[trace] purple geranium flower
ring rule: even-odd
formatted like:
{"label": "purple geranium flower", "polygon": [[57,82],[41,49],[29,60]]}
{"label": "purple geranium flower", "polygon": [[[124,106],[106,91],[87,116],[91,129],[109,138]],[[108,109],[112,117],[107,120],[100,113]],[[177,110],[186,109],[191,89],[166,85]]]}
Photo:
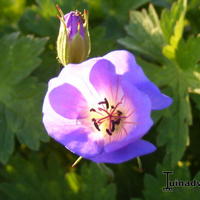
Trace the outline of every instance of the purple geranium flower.
{"label": "purple geranium flower", "polygon": [[47,93],[43,105],[43,121],[49,135],[75,154],[99,163],[120,163],[145,154],[151,153],[156,149],[154,145],[141,139],[146,134],[153,124],[151,117],[151,110],[157,110],[166,108],[171,104],[172,100],[167,96],[161,93],[157,86],[152,83],[145,75],[140,66],[137,64],[133,55],[127,51],[122,50],[113,51],[102,57],[93,58],[79,64],[68,64],[61,72],[58,77],[50,80]]}

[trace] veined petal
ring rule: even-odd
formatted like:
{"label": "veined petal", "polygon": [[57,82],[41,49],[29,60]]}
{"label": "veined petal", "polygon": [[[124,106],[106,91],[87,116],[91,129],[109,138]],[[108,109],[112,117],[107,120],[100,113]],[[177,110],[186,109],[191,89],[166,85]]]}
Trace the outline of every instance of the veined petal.
{"label": "veined petal", "polygon": [[93,86],[97,92],[100,97],[101,100],[105,98],[107,98],[112,105],[116,104],[122,97],[124,95],[120,85],[120,83],[122,76],[116,74],[114,65],[109,61],[105,59],[99,59],[94,65],[90,73],[90,81]]}
{"label": "veined petal", "polygon": [[105,59],[100,59],[100,60],[96,62],[91,70],[90,75],[90,81],[98,93],[103,94],[104,97],[109,94],[109,95],[113,92],[113,88],[117,88],[116,87],[118,84],[118,77],[115,72],[115,68],[111,62]]}
{"label": "veined petal", "polygon": [[52,107],[55,111],[56,112],[66,118],[73,119],[82,119],[87,117],[88,112],[89,108],[88,109],[87,103],[85,99],[82,95],[80,91],[73,86],[67,83],[65,83],[53,89],[49,94],[49,100]]}
{"label": "veined petal", "polygon": [[46,114],[44,114],[43,118],[43,122],[47,131],[50,136],[63,145],[69,150],[74,153],[75,153],[80,156],[87,157],[93,156],[100,153],[102,151],[103,147],[103,143],[100,141],[96,141],[91,139],[90,135],[90,131],[87,127],[82,125],[77,122],[73,121],[62,120],[58,120]]}
{"label": "veined petal", "polygon": [[139,140],[132,143],[131,143],[124,147],[113,152],[104,152],[99,155],[89,158],[91,160],[98,163],[121,163],[137,157],[140,156],[151,153],[156,150],[156,147],[152,144],[146,141],[142,140]]}
{"label": "veined petal", "polygon": [[120,84],[125,95],[125,105],[122,106],[127,108],[125,116],[129,116],[122,123],[122,127],[120,132],[113,135],[109,142],[108,143],[104,148],[106,152],[111,152],[123,147],[128,144],[139,139],[145,135],[149,130],[153,124],[153,122],[151,118],[151,103],[149,97],[144,93],[140,91],[133,85],[128,81],[124,80],[121,80]]}
{"label": "veined petal", "polygon": [[97,63],[100,58],[93,58],[95,59],[90,59],[86,61],[79,64],[68,64],[61,72],[58,77],[59,80],[64,83],[68,83],[78,89],[86,100],[89,105],[95,105],[99,100],[100,102],[101,98],[96,90],[91,83],[89,79],[91,70],[92,70],[93,66]]}
{"label": "veined petal", "polygon": [[[81,156],[86,157],[86,158],[97,154],[101,152],[103,147],[103,145],[102,141],[96,138],[92,137],[92,133],[89,126],[88,126],[76,119],[69,119],[64,117],[55,111],[52,107],[49,101],[49,91],[45,97],[43,105],[43,122],[46,129],[49,135],[68,149],[73,152]],[[52,88],[52,81],[54,81],[58,84],[58,80],[53,79],[50,84]]]}
{"label": "veined petal", "polygon": [[137,64],[133,54],[125,50],[117,50],[109,53],[104,56],[103,58],[107,59],[112,62],[115,67],[117,75],[118,74],[123,75],[128,79],[139,89],[148,95],[151,100],[153,110],[158,110],[163,109],[167,107],[172,104],[172,99],[169,97],[161,93],[158,87],[148,79],[139,65]]}

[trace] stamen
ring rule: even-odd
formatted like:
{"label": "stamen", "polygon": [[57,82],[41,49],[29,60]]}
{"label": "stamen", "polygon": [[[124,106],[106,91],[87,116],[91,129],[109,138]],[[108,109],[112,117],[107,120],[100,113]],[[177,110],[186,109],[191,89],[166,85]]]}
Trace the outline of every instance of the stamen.
{"label": "stamen", "polygon": [[96,119],[93,118],[92,120],[96,129],[99,131],[100,131],[100,129],[98,123],[97,124]]}
{"label": "stamen", "polygon": [[109,109],[109,103],[107,99],[105,98],[104,97],[104,101],[98,103],[99,105],[104,104],[106,104],[106,109]]}
{"label": "stamen", "polygon": [[99,105],[104,104],[106,103],[103,101],[98,103]]}
{"label": "stamen", "polygon": [[117,125],[119,125],[121,121],[121,118],[120,118],[116,120],[115,123]]}
{"label": "stamen", "polygon": [[95,112],[102,116],[105,116],[103,114],[97,111],[93,108],[92,109],[91,107],[90,112]]}
{"label": "stamen", "polygon": [[117,104],[114,108],[111,113],[112,116],[113,114],[119,105],[123,103],[121,101],[118,103]]}
{"label": "stamen", "polygon": [[104,117],[98,120],[97,122],[99,123],[108,118],[109,118],[109,116],[105,116],[107,117]]}
{"label": "stamen", "polygon": [[94,122],[94,125],[97,130],[100,131],[100,129],[97,123],[98,122]]}
{"label": "stamen", "polygon": [[109,133],[107,134],[111,136],[112,134],[109,129],[106,129],[106,132]]}
{"label": "stamen", "polygon": [[[101,125],[106,124],[105,130],[107,134],[111,136],[113,132],[115,132],[117,127],[122,121],[122,119],[124,124],[124,121],[124,120],[128,118],[128,116],[124,115],[124,113],[119,110],[118,110],[121,103],[122,105],[123,96],[120,101],[115,106],[113,105],[110,106],[108,101],[105,97],[104,100],[104,101],[99,102],[98,105],[104,104],[103,105],[103,107],[97,107],[96,109],[92,108],[91,107],[90,112],[95,112],[102,116],[100,116],[96,118],[93,118],[92,121],[94,124],[95,128],[99,131],[101,131],[100,126]],[[119,131],[117,129],[118,134],[121,128],[126,135],[127,133],[126,129],[122,126]],[[133,122],[126,121],[125,123],[131,123]],[[111,107],[111,109],[108,108]],[[132,115],[132,114],[133,113],[129,114]]]}
{"label": "stamen", "polygon": [[121,116],[122,114],[122,112],[118,110],[117,112],[118,116]]}
{"label": "stamen", "polygon": [[99,111],[103,111],[107,114],[110,115],[110,114],[107,110],[100,108],[98,108]]}
{"label": "stamen", "polygon": [[104,98],[107,110],[108,108],[109,110],[109,104],[107,99],[105,98]]}
{"label": "stamen", "polygon": [[115,121],[113,120],[111,121],[112,125],[111,132],[114,132],[115,130]]}

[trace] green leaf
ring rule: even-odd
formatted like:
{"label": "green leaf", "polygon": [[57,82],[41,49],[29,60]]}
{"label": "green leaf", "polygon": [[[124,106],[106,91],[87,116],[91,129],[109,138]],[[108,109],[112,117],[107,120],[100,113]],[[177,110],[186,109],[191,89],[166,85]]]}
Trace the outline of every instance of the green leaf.
{"label": "green leaf", "polygon": [[94,163],[90,163],[90,165],[84,165],[81,169],[81,173],[76,173],[72,167],[66,174],[66,169],[65,165],[61,164],[60,158],[55,154],[49,154],[48,157],[39,155],[29,154],[26,159],[22,158],[21,156],[17,155],[12,158],[10,163],[0,170],[0,174],[4,177],[4,182],[0,182],[0,194],[5,196],[6,200],[20,200],[24,199],[35,200],[35,199],[40,200],[48,199],[49,200],[64,200],[73,199],[80,200],[84,199],[91,200],[114,200],[116,192],[115,185],[112,183],[108,183],[106,177]]}
{"label": "green leaf", "polygon": [[162,48],[165,44],[165,43],[162,31],[160,26],[160,22],[157,14],[153,6],[153,5],[150,4],[148,10],[144,9],[141,12],[137,11],[130,11],[130,23],[129,25],[125,27],[126,31],[129,36],[118,40],[118,42],[127,48],[130,49],[147,56],[153,59],[154,60],[163,61],[164,58],[161,52],[162,52]]}
{"label": "green leaf", "polygon": [[[29,78],[14,87],[13,88],[13,93],[6,100],[5,98],[6,104],[6,106],[16,113],[17,113],[17,117],[22,120],[23,120],[23,126],[20,127],[16,132],[16,134],[19,140],[22,144],[25,144],[30,148],[34,150],[38,150],[39,148],[40,141],[48,141],[48,137],[43,127],[42,122],[42,111],[41,111],[44,92],[46,88],[44,84],[38,83],[36,79],[32,78]],[[20,91],[20,93],[17,92]]]}
{"label": "green leaf", "polygon": [[195,69],[197,63],[200,59],[200,37],[194,38],[196,37],[192,37],[187,40],[188,41],[181,40],[179,44],[178,48],[176,52],[176,59],[180,67],[184,69],[184,70],[189,69]]}
{"label": "green leaf", "polygon": [[[101,56],[107,52],[109,50],[111,50],[115,48],[115,41],[112,40],[107,37],[106,36],[106,31],[105,27],[97,26],[91,30],[91,36],[95,42],[92,43],[92,45],[91,49],[96,50],[92,52],[91,53],[91,57],[96,56]],[[102,45],[103,43],[107,43],[107,45]]]}
{"label": "green leaf", "polygon": [[37,39],[30,36],[24,37],[18,37],[19,33],[12,33],[14,34],[7,35],[2,38],[1,38],[0,42],[1,46],[0,53],[0,71],[1,69],[0,78],[0,85],[13,85],[17,83],[18,83],[29,75],[30,75],[33,70],[37,68],[41,61],[38,56],[39,56],[44,49],[44,45],[46,44],[47,40],[48,39]]}
{"label": "green leaf", "polygon": [[165,56],[170,59],[174,59],[175,57],[175,52],[177,48],[179,42],[182,36],[185,23],[184,22],[187,6],[187,0],[179,0],[178,2],[174,3],[170,11],[166,9],[164,10],[163,11],[161,17],[161,21],[160,21],[163,33],[168,44],[164,46],[162,51]]}
{"label": "green leaf", "polygon": [[163,1],[157,0],[151,0],[152,3],[157,6],[164,7],[169,7],[170,5],[174,0],[161,0]]}
{"label": "green leaf", "polygon": [[[38,10],[41,15],[46,18],[53,16],[56,16],[57,12],[56,7],[56,2],[51,0],[36,0],[36,4],[37,3],[39,7]],[[57,2],[59,2],[58,0]]]}
{"label": "green leaf", "polygon": [[177,61],[170,64],[158,73],[156,79],[160,86],[165,85],[172,88],[173,104],[167,112],[165,118],[161,122],[158,128],[160,134],[157,140],[158,146],[167,145],[166,151],[168,156],[170,156],[170,161],[172,167],[182,158],[186,148],[189,144],[189,127],[192,123],[192,118],[191,107],[189,97],[189,92],[199,93],[200,83],[200,75],[198,71],[196,66],[199,59],[198,53],[194,52],[194,47],[196,47],[198,52],[198,40],[193,39],[189,39],[187,42],[181,41],[178,47],[176,57]]}
{"label": "green leaf", "polygon": [[[186,148],[189,144],[189,127],[192,123],[192,117],[190,101],[188,92],[192,91],[193,92],[200,88],[200,84],[199,73],[194,70],[196,68],[183,70],[176,62],[167,63],[168,65],[158,69],[157,71],[154,65],[146,65],[145,62],[139,62],[143,64],[150,72],[152,67],[152,72],[148,74],[156,81],[156,83],[161,87],[167,87],[171,89],[168,91],[169,96],[173,97],[173,103],[168,110],[162,110],[162,115],[154,116],[156,120],[162,119],[158,127],[159,136],[157,138],[157,145],[160,146],[166,145],[166,153],[170,158],[169,162],[171,167],[175,166],[177,162],[181,159],[184,153]],[[192,55],[192,52],[188,53]]]}
{"label": "green leaf", "polygon": [[0,153],[0,162],[4,163],[5,164],[8,160],[8,159],[12,153],[14,149],[14,133],[12,129],[12,127],[10,127],[8,122],[6,121],[9,120],[9,117],[7,117],[6,113],[9,113],[9,110],[8,112],[3,104],[0,104],[0,148],[1,146]]}
{"label": "green leaf", "polygon": [[4,177],[4,182],[0,184],[0,193],[4,195],[7,200],[14,200],[27,199],[32,200],[36,199],[40,200],[44,199],[55,200],[55,199],[59,200],[67,199],[71,199],[72,195],[65,179],[65,170],[61,165],[59,160],[56,156],[52,155],[51,156],[46,163],[45,163],[43,158],[34,156],[29,154],[30,161],[22,158],[22,157],[18,155],[12,158],[11,162],[2,170],[0,172]]}
{"label": "green leaf", "polygon": [[33,34],[37,36],[44,37],[49,37],[51,41],[55,41],[58,33],[59,27],[59,21],[56,17],[52,17],[46,18],[42,16],[41,17],[39,13],[38,15],[38,11],[32,8],[27,8],[20,20],[19,23],[20,30],[27,34]]}
{"label": "green leaf", "polygon": [[171,167],[175,166],[177,162],[181,159],[188,143],[189,131],[189,126],[192,122],[192,117],[189,98],[188,89],[189,86],[187,80],[189,74],[182,72],[177,66],[173,65],[164,69],[158,76],[161,79],[160,84],[166,84],[172,88],[171,95],[173,98],[173,104],[166,111],[164,115],[165,116],[159,125],[158,130],[160,134],[157,139],[157,144],[160,146],[167,145],[166,151],[168,156],[170,156],[170,163]]}
{"label": "green leaf", "polygon": [[200,95],[196,94],[192,94],[191,97],[192,99],[195,103],[196,105],[195,106],[200,112]]}
{"label": "green leaf", "polygon": [[107,180],[107,176],[94,164],[91,164],[90,168],[87,167],[89,166],[84,166],[81,173],[82,175],[82,179],[84,180],[82,183],[82,189],[80,193],[80,195],[82,199],[93,200],[103,200],[101,199],[108,200],[115,200],[116,198],[115,193],[116,195],[116,189],[114,184],[106,184]]}
{"label": "green leaf", "polygon": [[0,39],[1,50],[0,51],[0,103],[4,108],[1,114],[4,121],[4,126],[0,133],[2,145],[0,145],[0,161],[4,163],[7,161],[13,150],[14,144],[14,135],[16,135],[21,143],[25,144],[31,148],[31,149],[38,150],[40,141],[47,141],[48,137],[43,128],[41,121],[42,117],[41,111],[43,95],[44,95],[45,86],[38,82],[36,78],[27,77],[40,65],[41,61],[39,56],[43,50],[47,39],[37,39],[29,36],[20,38],[18,33],[13,33],[8,35],[7,35]]}
{"label": "green leaf", "polygon": [[187,19],[189,23],[190,31],[189,30],[190,34],[190,35],[199,34],[200,28],[199,30],[200,24],[200,11],[199,13],[200,1],[198,0],[189,0],[188,3]]}
{"label": "green leaf", "polygon": [[166,150],[167,155],[170,155],[170,159],[171,167],[173,167],[182,157],[185,151],[186,147],[189,143],[189,127],[187,126],[191,125],[191,110],[187,95],[183,96],[182,93],[178,93],[176,97],[174,94],[174,100],[173,107],[174,111],[172,111],[170,115],[164,118],[159,125],[158,130],[160,133],[159,137],[157,139],[157,144],[162,147],[165,143],[167,146]]}
{"label": "green leaf", "polygon": [[187,1],[188,0],[179,0],[174,3],[173,4],[170,10],[169,9],[165,9],[162,11],[160,23],[163,33],[164,36],[167,42],[169,42],[171,37],[174,33],[174,31],[178,21],[180,20],[184,20],[182,19],[184,16],[186,11]]}

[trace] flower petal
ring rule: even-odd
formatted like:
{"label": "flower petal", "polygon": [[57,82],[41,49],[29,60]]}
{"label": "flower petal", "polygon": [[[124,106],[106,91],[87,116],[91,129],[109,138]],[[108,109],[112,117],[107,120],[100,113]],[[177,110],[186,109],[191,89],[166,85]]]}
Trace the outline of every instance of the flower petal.
{"label": "flower petal", "polygon": [[80,92],[80,91],[73,86],[67,83],[65,83],[53,89],[49,94],[49,100],[52,107],[55,111],[56,112],[66,118],[73,119],[82,119],[87,117],[87,111],[89,110],[87,106],[87,103],[85,99]]}
{"label": "flower petal", "polygon": [[94,157],[88,158],[91,160],[98,163],[121,163],[137,157],[140,156],[151,153],[156,150],[156,147],[152,144],[146,141],[142,140],[138,140],[125,146],[125,147],[113,152],[108,152],[110,153],[105,152],[101,153],[101,154]]}
{"label": "flower petal", "polygon": [[[92,136],[91,130],[90,130],[88,126],[86,126],[79,121],[81,120],[73,119],[69,119],[64,117],[55,111],[52,107],[49,101],[49,96],[47,91],[47,95],[45,97],[43,105],[43,122],[46,129],[49,135],[68,149],[78,155],[85,157],[93,156],[101,152],[103,147],[103,143]],[[49,85],[51,85],[49,88],[53,87],[52,86],[52,82],[57,83],[55,82],[59,82],[55,79],[52,79]]]}
{"label": "flower petal", "polygon": [[111,62],[105,59],[101,59],[96,62],[91,70],[90,75],[90,81],[98,93],[102,95],[102,99],[103,97],[107,97],[107,95],[111,95],[115,93],[115,91],[112,91],[116,89],[118,85],[119,77],[115,72],[115,68]]}
{"label": "flower petal", "polygon": [[90,135],[88,128],[71,121],[59,120],[59,121],[47,115],[43,115],[43,122],[47,131],[50,136],[63,145],[69,150],[74,153],[80,156],[87,157],[93,156],[100,153],[102,149],[103,146],[100,141],[97,141],[91,140]]}
{"label": "flower petal", "polygon": [[63,69],[59,75],[58,78],[61,82],[66,83],[68,83],[78,89],[86,100],[89,106],[90,105],[96,105],[99,101],[103,100],[91,83],[89,79],[91,70],[92,70],[93,66],[97,63],[100,58],[93,58],[79,64],[69,64],[65,67]]}
{"label": "flower petal", "polygon": [[136,62],[136,61],[133,55],[129,52],[125,50],[117,50],[109,53],[104,56],[103,58],[107,59],[112,62],[115,67],[117,75],[118,74],[123,75],[127,77],[136,87],[144,92],[148,95],[151,100],[153,110],[158,110],[163,109],[167,107],[172,104],[172,99],[169,97],[161,93],[158,87],[147,78],[142,69]]}
{"label": "flower petal", "polygon": [[[109,143],[105,146],[105,151],[108,152],[114,151],[125,146],[126,145],[139,139],[145,135],[149,130],[153,124],[153,122],[151,118],[151,103],[149,97],[144,93],[138,90],[134,85],[129,82],[125,80],[121,80],[120,84],[125,95],[126,101],[126,102],[131,101],[132,106],[128,105],[127,104],[129,113],[133,113],[135,115],[132,117],[128,118],[124,121],[130,121],[135,123],[135,126],[131,125],[132,129],[129,128],[130,124],[124,124],[124,129],[128,129],[130,130],[121,134],[126,134],[126,136],[119,140]],[[110,136],[113,137],[118,137],[117,135],[115,136]],[[134,113],[132,111],[133,109]],[[126,106],[125,104],[124,107]]]}
{"label": "flower petal", "polygon": [[71,39],[73,39],[73,38],[78,32],[78,25],[79,27],[79,31],[80,35],[84,38],[85,33],[84,31],[83,24],[83,20],[81,16],[77,15],[78,14],[74,11],[72,11],[70,12],[64,16],[64,22],[65,20],[66,27],[68,31],[69,36],[67,36]]}

